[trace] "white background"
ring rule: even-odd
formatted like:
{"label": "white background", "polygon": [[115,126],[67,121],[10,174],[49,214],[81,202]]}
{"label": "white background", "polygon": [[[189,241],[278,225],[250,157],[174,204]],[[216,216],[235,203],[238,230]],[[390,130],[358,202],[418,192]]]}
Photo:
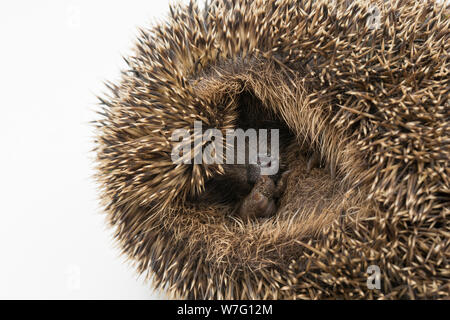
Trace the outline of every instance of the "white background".
{"label": "white background", "polygon": [[130,1],[81,1],[4,1],[0,6],[0,126],[1,147],[0,156],[1,173],[0,188],[0,298],[39,299],[150,299],[164,298],[163,294],[152,291],[119,253],[100,207],[96,185],[93,181],[93,130],[89,122],[95,118],[96,96],[104,91],[103,80],[118,80],[120,69],[125,67],[122,57],[130,52],[140,26],[147,27],[164,17],[168,9],[168,1]]}

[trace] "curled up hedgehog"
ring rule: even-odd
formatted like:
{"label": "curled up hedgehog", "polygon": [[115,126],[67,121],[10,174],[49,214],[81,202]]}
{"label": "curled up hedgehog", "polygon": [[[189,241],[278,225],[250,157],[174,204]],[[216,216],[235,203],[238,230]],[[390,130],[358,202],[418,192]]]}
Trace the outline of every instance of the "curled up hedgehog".
{"label": "curled up hedgehog", "polygon": [[[128,67],[119,83],[110,85],[111,93],[101,99],[103,106],[96,136],[97,176],[109,224],[114,228],[116,241],[140,274],[145,274],[156,288],[163,288],[175,298],[210,299],[439,299],[450,297],[450,19],[445,4],[428,1],[393,1],[213,0],[199,8],[196,3],[172,6],[166,21],[140,33],[133,56],[127,58]],[[195,162],[211,145],[211,139],[204,139],[206,131],[224,133],[239,129],[277,129],[279,157],[264,162],[258,155],[255,162],[244,161],[240,164]],[[189,134],[183,146],[192,148],[188,153],[180,153],[173,138],[178,129]],[[271,175],[262,171],[275,160],[279,171]],[[182,156],[183,161],[174,161],[174,149]],[[199,134],[194,128],[199,122],[202,128]]]}

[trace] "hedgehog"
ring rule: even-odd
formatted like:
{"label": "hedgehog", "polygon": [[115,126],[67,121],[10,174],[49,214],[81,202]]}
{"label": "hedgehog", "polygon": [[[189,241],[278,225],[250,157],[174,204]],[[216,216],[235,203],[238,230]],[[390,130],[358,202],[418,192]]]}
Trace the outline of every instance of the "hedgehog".
{"label": "hedgehog", "polygon": [[[408,1],[212,0],[200,7],[195,1],[171,6],[167,18],[151,28],[141,29],[120,81],[108,84],[109,92],[100,97],[101,117],[96,123],[96,176],[107,221],[121,250],[139,274],[173,298],[184,299],[444,299],[450,297],[450,102],[450,25],[448,5],[432,1]],[[288,171],[276,198],[273,187],[276,182],[258,173],[250,186],[241,173],[249,170],[248,164],[240,168],[240,174],[231,174],[235,167],[217,163],[198,163],[194,161],[212,143],[195,134],[194,126],[200,120],[203,130],[216,129],[220,132],[242,128],[279,128],[281,174]],[[199,141],[198,147],[185,154],[185,162],[174,162],[171,156],[174,149],[173,133],[181,128],[190,133],[186,145]],[[240,201],[251,207],[259,204],[261,194],[265,203],[257,214],[270,213],[263,219],[244,219],[235,213]]]}

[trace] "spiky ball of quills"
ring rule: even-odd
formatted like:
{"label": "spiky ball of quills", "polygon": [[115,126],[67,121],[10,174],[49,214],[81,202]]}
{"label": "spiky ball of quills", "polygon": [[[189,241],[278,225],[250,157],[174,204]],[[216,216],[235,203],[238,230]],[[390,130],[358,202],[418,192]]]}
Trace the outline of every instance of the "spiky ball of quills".
{"label": "spiky ball of quills", "polygon": [[[449,107],[450,35],[448,9],[432,1],[410,1],[376,2],[380,11],[378,23],[375,27],[367,21],[373,18],[373,2],[358,2],[270,0],[216,0],[200,9],[193,3],[171,7],[167,21],[141,33],[133,56],[127,59],[129,67],[118,84],[110,86],[112,94],[103,99],[103,118],[98,122],[97,149],[98,178],[109,222],[123,251],[140,273],[146,274],[156,287],[163,287],[175,297],[202,299],[222,298],[295,299],[340,298],[355,299],[444,298],[450,296],[450,165],[450,114]],[[238,128],[242,115],[251,114],[259,121],[271,114],[292,136],[282,155],[292,171],[277,214],[270,219],[244,222],[230,215],[231,202],[212,200],[221,196],[215,188],[216,178],[223,175],[222,166],[173,164],[171,134],[177,128],[193,128],[194,120],[201,120],[204,128]],[[306,173],[304,169],[309,152],[319,153],[323,163],[336,168],[335,178],[321,167]],[[377,265],[381,273],[381,289],[367,288],[368,268]],[[203,197],[216,192],[215,198]]]}

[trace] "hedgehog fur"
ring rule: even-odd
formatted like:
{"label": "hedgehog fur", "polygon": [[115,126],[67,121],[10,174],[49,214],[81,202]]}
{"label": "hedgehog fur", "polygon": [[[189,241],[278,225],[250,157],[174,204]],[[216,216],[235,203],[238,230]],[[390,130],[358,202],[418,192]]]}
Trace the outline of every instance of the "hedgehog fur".
{"label": "hedgehog fur", "polygon": [[[96,135],[97,175],[107,216],[119,246],[140,273],[151,279],[154,287],[163,288],[175,298],[203,299],[437,299],[450,297],[450,112],[449,108],[450,36],[448,8],[433,1],[384,1],[240,0],[213,0],[200,9],[196,3],[172,6],[166,20],[149,29],[142,29],[120,82],[108,85],[111,93],[100,99],[103,105]],[[243,221],[230,214],[235,200],[218,189],[220,179],[227,179],[223,165],[173,164],[171,134],[178,128],[193,128],[194,121],[202,121],[204,128],[230,129],[239,127],[249,115],[249,127],[270,120],[287,134],[281,139],[284,164],[291,172],[276,215],[268,219]],[[372,290],[367,287],[368,267],[378,265],[381,275],[381,288]],[[321,165],[309,171],[305,170],[310,153],[320,154]],[[368,24],[375,4],[380,11],[376,28]],[[332,176],[326,167],[335,168]]]}

